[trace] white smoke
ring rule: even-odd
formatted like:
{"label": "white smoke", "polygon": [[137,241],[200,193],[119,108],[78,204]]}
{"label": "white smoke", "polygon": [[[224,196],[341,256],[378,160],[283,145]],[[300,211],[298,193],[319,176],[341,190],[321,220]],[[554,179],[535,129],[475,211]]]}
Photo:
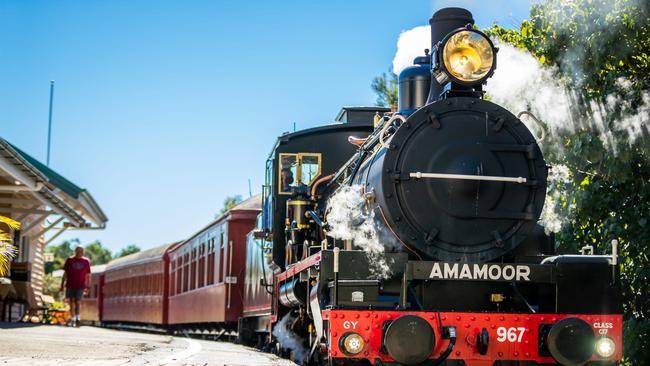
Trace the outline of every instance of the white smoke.
{"label": "white smoke", "polygon": [[570,169],[565,165],[559,164],[553,166],[549,172],[547,181],[548,185],[548,192],[543,210],[540,217],[540,222],[544,227],[546,234],[556,233],[560,231],[566,222],[567,213],[574,208],[574,204],[570,198],[569,191],[569,186],[573,179]]}
{"label": "white smoke", "polygon": [[299,364],[303,364],[307,362],[310,353],[304,345],[304,340],[294,333],[291,329],[291,325],[295,319],[291,312],[288,312],[275,326],[272,333],[279,343],[282,349],[291,351],[293,360]]}
{"label": "white smoke", "polygon": [[429,26],[420,26],[404,31],[400,33],[397,43],[397,50],[392,63],[393,65],[393,72],[398,75],[404,69],[413,65],[413,62],[416,57],[424,55],[424,50],[430,48],[431,41],[430,28]]}
{"label": "white smoke", "polygon": [[394,240],[383,233],[375,223],[375,211],[366,209],[366,201],[363,195],[361,186],[342,186],[328,201],[327,223],[329,227],[328,235],[336,239],[353,241],[354,245],[363,249],[369,257],[370,269],[372,276],[378,278],[390,278],[390,270],[384,254],[387,248],[394,248]]}
{"label": "white smoke", "polygon": [[[631,146],[641,138],[647,138],[650,134],[650,93],[643,94],[641,105],[634,109],[632,105],[632,89],[630,81],[623,79],[617,80],[617,89],[622,93],[618,95],[609,94],[603,101],[592,100],[588,101],[581,100],[576,91],[571,89],[561,77],[556,67],[542,65],[529,53],[495,40],[499,47],[497,70],[486,86],[487,93],[493,102],[502,106],[516,114],[521,111],[530,111],[542,121],[547,131],[547,137],[540,144],[545,153],[553,153],[561,160],[564,156],[566,138],[579,131],[590,133],[599,138],[608,152],[616,156],[625,145]],[[570,189],[572,174],[565,165],[556,164],[549,173],[548,190],[541,220],[547,232],[559,232],[567,222],[574,207]],[[522,117],[523,122],[533,131],[540,129],[530,119]]]}
{"label": "white smoke", "polygon": [[[543,65],[529,53],[495,40],[499,48],[497,68],[493,77],[489,79],[485,90],[494,103],[501,105],[515,114],[521,111],[529,111],[538,117],[547,128],[547,139],[540,145],[548,151],[562,152],[564,142],[564,137],[580,130],[592,131],[612,154],[619,153],[621,144],[633,145],[640,137],[648,136],[650,130],[650,95],[646,93],[643,97],[642,105],[632,112],[633,108],[628,94],[632,93],[631,83],[624,79],[617,80],[617,87],[623,94],[619,96],[609,94],[603,101],[581,102],[577,92],[571,89],[561,77],[556,67]],[[537,131],[537,126],[527,118],[522,119],[532,131]]]}
{"label": "white smoke", "polygon": [[[495,45],[499,47],[499,51],[497,55],[497,68],[493,76],[488,81],[485,89],[493,102],[502,106],[515,114],[521,111],[528,111],[540,118],[546,123],[549,136],[556,136],[560,130],[568,130],[573,133],[574,124],[572,110],[573,103],[570,93],[558,76],[557,68],[551,67],[545,67],[534,57],[529,53],[495,40]],[[536,126],[529,126],[531,130],[536,131]],[[525,123],[531,122],[527,119],[523,119]]]}

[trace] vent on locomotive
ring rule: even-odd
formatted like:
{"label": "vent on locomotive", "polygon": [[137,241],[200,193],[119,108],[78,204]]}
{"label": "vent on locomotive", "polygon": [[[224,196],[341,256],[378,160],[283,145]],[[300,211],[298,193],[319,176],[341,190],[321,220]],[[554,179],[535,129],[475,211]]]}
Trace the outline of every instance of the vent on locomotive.
{"label": "vent on locomotive", "polygon": [[279,157],[278,182],[278,194],[289,195],[297,192],[304,191],[321,175],[321,154],[317,153],[282,153]]}

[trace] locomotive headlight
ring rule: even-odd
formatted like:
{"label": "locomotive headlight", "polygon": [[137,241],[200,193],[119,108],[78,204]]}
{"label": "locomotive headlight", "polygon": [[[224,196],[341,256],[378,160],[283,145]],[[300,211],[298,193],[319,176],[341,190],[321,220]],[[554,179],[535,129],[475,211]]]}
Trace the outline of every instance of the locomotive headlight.
{"label": "locomotive headlight", "polygon": [[467,29],[463,28],[455,31],[447,35],[441,42],[438,48],[438,65],[434,75],[439,83],[443,83],[450,80],[463,85],[475,85],[483,83],[487,78],[491,76],[496,66],[496,50],[487,36],[481,32],[473,29]]}
{"label": "locomotive headlight", "polygon": [[364,349],[365,343],[363,339],[359,334],[355,333],[348,333],[342,337],[341,342],[342,348],[345,353],[349,355],[355,355],[359,353]]}
{"label": "locomotive headlight", "polygon": [[559,364],[566,365],[584,365],[593,355],[597,348],[597,339],[590,324],[579,318],[573,317],[569,317],[559,321],[551,326],[546,339],[546,344],[551,355]]}
{"label": "locomotive headlight", "polygon": [[616,349],[614,341],[610,338],[606,337],[601,337],[596,341],[595,346],[595,351],[598,356],[604,358],[609,358],[614,354]]}

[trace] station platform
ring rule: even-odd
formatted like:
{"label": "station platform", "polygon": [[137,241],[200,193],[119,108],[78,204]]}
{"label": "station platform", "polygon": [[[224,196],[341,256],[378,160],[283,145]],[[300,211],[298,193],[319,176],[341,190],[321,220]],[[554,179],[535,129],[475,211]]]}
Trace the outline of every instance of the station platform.
{"label": "station platform", "polygon": [[24,324],[18,323],[0,323],[0,366],[9,365],[23,366],[27,365],[42,366],[58,365],[65,366],[90,365],[94,366],[139,365],[238,365],[283,366],[296,366],[292,362],[246,347],[226,342],[207,341],[173,336],[116,330],[87,326],[76,328],[57,326]]}

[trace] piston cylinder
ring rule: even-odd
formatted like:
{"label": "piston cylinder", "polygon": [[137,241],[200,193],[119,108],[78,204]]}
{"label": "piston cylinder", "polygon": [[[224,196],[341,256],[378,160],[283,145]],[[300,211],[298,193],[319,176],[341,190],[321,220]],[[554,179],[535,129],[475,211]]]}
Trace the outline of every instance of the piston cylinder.
{"label": "piston cylinder", "polygon": [[293,279],[295,280],[290,280],[283,284],[279,289],[279,297],[280,301],[284,306],[289,307],[298,307],[302,305],[305,305],[307,297],[307,282],[302,282],[298,279]]}

